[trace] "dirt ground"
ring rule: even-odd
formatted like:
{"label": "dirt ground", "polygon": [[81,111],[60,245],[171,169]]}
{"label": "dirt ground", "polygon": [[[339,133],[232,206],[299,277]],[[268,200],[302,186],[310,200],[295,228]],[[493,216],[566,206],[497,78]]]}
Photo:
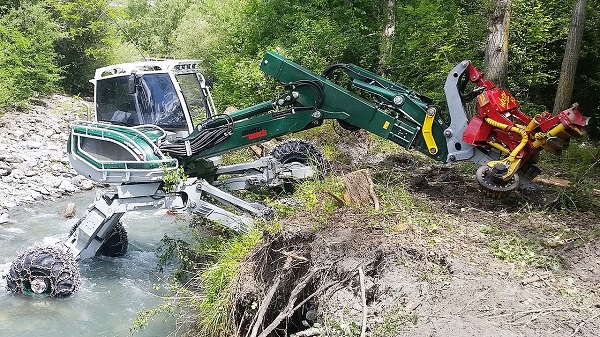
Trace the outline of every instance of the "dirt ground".
{"label": "dirt ground", "polygon": [[[489,199],[480,192],[470,167],[450,166],[416,160],[413,154],[402,152],[386,155],[371,150],[372,146],[354,142],[346,161],[333,166],[341,173],[357,168],[372,167],[377,193],[385,199],[386,188],[405,186],[409,201],[405,206],[378,212],[342,206],[316,220],[313,210],[302,209],[290,217],[283,219],[284,231],[267,241],[244,265],[245,276],[239,284],[235,317],[240,332],[249,332],[261,317],[263,329],[275,320],[276,327],[270,336],[360,336],[363,323],[368,336],[600,336],[600,220],[589,210],[566,210],[558,208],[556,189],[540,186],[534,191],[515,192],[504,200]],[[287,318],[277,319],[282,312]]]}

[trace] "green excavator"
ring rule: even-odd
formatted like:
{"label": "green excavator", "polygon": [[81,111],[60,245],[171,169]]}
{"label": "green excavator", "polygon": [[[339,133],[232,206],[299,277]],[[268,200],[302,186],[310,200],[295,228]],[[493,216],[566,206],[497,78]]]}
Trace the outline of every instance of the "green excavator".
{"label": "green excavator", "polygon": [[[462,61],[450,71],[444,87],[448,110],[444,112],[429,98],[405,86],[391,81],[353,64],[334,64],[318,75],[273,52],[267,52],[259,68],[285,88],[278,98],[227,114],[218,113],[211,96],[209,82],[201,73],[199,60],[162,60],[114,65],[97,69],[94,79],[95,120],[71,122],[67,148],[71,164],[78,173],[108,187],[100,191],[84,215],[72,229],[66,241],[56,246],[34,247],[19,255],[6,276],[8,291],[57,297],[69,296],[81,286],[77,261],[100,254],[114,256],[124,255],[127,250],[127,235],[120,219],[127,211],[160,208],[199,215],[239,232],[248,232],[252,227],[254,217],[270,217],[272,211],[261,203],[243,200],[230,192],[258,187],[280,187],[292,181],[321,175],[326,165],[324,155],[313,143],[298,139],[289,139],[278,143],[268,155],[251,162],[222,166],[222,154],[285,135],[320,126],[327,120],[335,120],[342,128],[352,131],[362,129],[406,148],[416,150],[440,162],[470,161],[480,165],[476,177],[483,192],[494,197],[507,196],[523,179],[530,180],[541,172],[535,165],[542,148],[559,155],[572,137],[580,137],[589,119],[581,114],[576,104],[556,115],[545,113],[530,117],[521,112],[518,102],[509,92],[486,80],[470,61]],[[466,105],[474,99],[477,111],[474,117],[467,118]]]}

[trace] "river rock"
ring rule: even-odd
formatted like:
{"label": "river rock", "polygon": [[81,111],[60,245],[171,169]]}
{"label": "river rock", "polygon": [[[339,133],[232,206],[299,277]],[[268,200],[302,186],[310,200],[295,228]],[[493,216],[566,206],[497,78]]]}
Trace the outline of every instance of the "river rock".
{"label": "river rock", "polygon": [[38,192],[42,194],[43,195],[50,195],[50,193],[46,187],[44,186],[40,186]]}
{"label": "river rock", "polygon": [[24,173],[24,175],[27,177],[33,177],[38,175],[37,171],[29,170]]}
{"label": "river rock", "polygon": [[68,180],[64,179],[66,180],[62,180],[62,181],[58,187],[61,190],[63,190],[70,193],[77,191],[77,187],[72,183]]}
{"label": "river rock", "polygon": [[52,171],[61,173],[65,171],[65,168],[63,164],[57,163],[55,163],[51,165],[50,168]]}
{"label": "river rock", "polygon": [[42,134],[44,137],[49,138],[56,133],[55,132],[53,129],[47,129],[43,131]]}
{"label": "river rock", "polygon": [[54,95],[51,99],[43,98],[38,99],[45,106],[35,106],[27,111],[15,111],[0,117],[0,209],[7,209],[6,213],[16,206],[37,202],[41,200],[60,197],[66,193],[71,193],[84,189],[89,189],[96,185],[91,182],[83,183],[75,178],[77,174],[72,168],[66,155],[66,140],[68,136],[68,123],[77,118],[77,112],[82,104],[73,98]]}
{"label": "river rock", "polygon": [[20,180],[24,178],[25,176],[24,172],[22,170],[18,169],[14,169],[13,171],[12,169],[11,176],[15,179]]}
{"label": "river rock", "polygon": [[3,160],[9,163],[21,163],[23,162],[23,158],[17,155],[13,154],[8,156]]}
{"label": "river rock", "polygon": [[38,141],[30,140],[31,141],[27,141],[26,144],[25,144],[28,149],[38,149],[42,147],[42,143]]}
{"label": "river rock", "polygon": [[7,176],[11,174],[12,170],[9,165],[2,162],[0,162],[0,177]]}
{"label": "river rock", "polygon": [[45,186],[50,189],[55,189],[59,187],[61,185],[62,181],[61,179],[56,178],[52,177],[54,178],[48,178],[45,182]]}
{"label": "river rock", "polygon": [[32,203],[36,201],[36,199],[30,194],[25,195],[21,196],[20,201],[26,203]]}
{"label": "river rock", "polygon": [[86,180],[81,181],[81,186],[79,187],[83,190],[90,190],[94,187],[94,183],[91,181],[86,179]]}
{"label": "river rock", "polygon": [[17,206],[17,203],[13,201],[4,201],[2,205],[3,207],[4,208],[9,209],[13,208]]}
{"label": "river rock", "polygon": [[74,203],[70,202],[61,210],[60,215],[65,218],[71,218],[75,217],[76,213],[76,208]]}

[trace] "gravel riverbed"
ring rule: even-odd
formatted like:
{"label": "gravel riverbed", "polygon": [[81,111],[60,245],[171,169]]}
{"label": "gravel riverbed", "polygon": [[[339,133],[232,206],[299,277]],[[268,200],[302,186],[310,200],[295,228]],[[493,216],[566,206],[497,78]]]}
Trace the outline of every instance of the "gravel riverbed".
{"label": "gravel riverbed", "polygon": [[93,182],[83,176],[77,174],[70,165],[66,150],[69,122],[86,117],[87,110],[81,99],[58,95],[54,95],[47,98],[37,100],[35,105],[25,111],[5,110],[0,117],[0,224],[10,222],[11,210],[20,207],[30,207],[37,202],[45,200],[51,200],[83,190],[90,190],[95,186]]}

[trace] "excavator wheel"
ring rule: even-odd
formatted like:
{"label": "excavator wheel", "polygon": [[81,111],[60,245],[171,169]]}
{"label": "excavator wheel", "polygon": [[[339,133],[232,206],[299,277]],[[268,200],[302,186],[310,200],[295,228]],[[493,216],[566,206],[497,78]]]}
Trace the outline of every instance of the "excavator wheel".
{"label": "excavator wheel", "polygon": [[[98,254],[111,257],[117,257],[122,256],[126,254],[128,249],[128,238],[126,230],[120,221],[108,234],[108,238],[102,245],[98,251]],[[79,220],[71,229],[68,236],[71,236],[79,226],[82,220]]]}
{"label": "excavator wheel", "polygon": [[288,139],[277,144],[269,154],[283,164],[294,162],[298,162],[302,164],[314,166],[313,167],[317,170],[319,179],[322,179],[327,172],[328,168],[325,158],[321,150],[316,145],[309,141],[300,139]]}
{"label": "excavator wheel", "polygon": [[[277,144],[269,154],[283,164],[294,162],[296,162],[307,165],[311,165],[317,172],[316,178],[323,179],[328,170],[327,163],[323,154],[319,148],[314,144],[312,142],[300,139],[288,139]],[[290,181],[283,184],[283,191],[293,191],[294,187],[294,181]]]}
{"label": "excavator wheel", "polygon": [[518,187],[520,180],[518,174],[515,173],[508,181],[505,181],[494,172],[494,168],[490,168],[488,165],[483,165],[477,170],[476,175],[477,180],[482,188],[482,190],[486,195],[496,199],[502,199],[506,197],[513,190]]}
{"label": "excavator wheel", "polygon": [[68,297],[80,287],[80,275],[78,267],[72,255],[58,246],[42,246],[40,247],[33,247],[19,255],[10,268],[9,273],[6,277],[7,284],[6,289],[11,292],[48,297]]}

